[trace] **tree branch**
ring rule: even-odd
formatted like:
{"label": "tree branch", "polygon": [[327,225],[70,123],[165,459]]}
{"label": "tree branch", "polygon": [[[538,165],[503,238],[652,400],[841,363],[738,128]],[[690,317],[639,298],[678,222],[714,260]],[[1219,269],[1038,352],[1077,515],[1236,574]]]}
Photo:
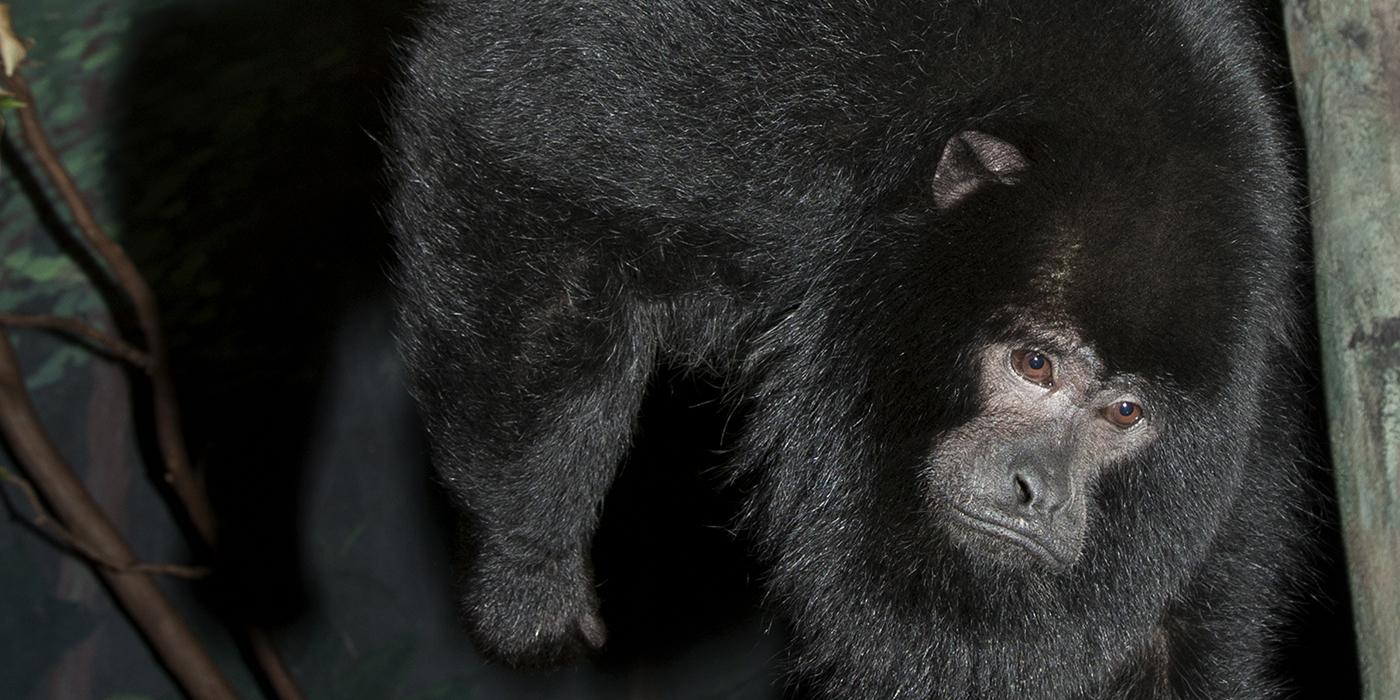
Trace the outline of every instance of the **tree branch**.
{"label": "tree branch", "polygon": [[47,510],[31,484],[21,476],[0,466],[0,478],[14,485],[25,497],[34,513],[30,520],[33,526],[57,540],[61,545],[92,563],[115,572],[135,572],[195,580],[206,577],[210,574],[209,568],[175,564],[138,562],[125,564],[107,559],[93,547],[82,542],[64,527]]}
{"label": "tree branch", "polygon": [[143,352],[115,336],[109,335],[96,328],[77,319],[44,315],[32,315],[0,314],[0,326],[39,329],[67,336],[82,342],[95,351],[124,361],[139,368],[149,371],[151,365],[150,358]]}
{"label": "tree branch", "polygon": [[[21,73],[16,72],[4,79],[16,99],[25,106],[18,110],[22,139],[34,155],[71,213],[79,231],[127,296],[134,309],[144,342],[145,368],[152,384],[154,427],[164,469],[164,478],[183,506],[200,539],[212,548],[217,544],[216,521],[202,481],[197,477],[185,447],[178,404],[155,296],[147,282],[122,248],[104,232],[42,129],[31,90]],[[243,625],[242,629],[250,645],[257,664],[276,695],[283,700],[302,700],[301,691],[265,633],[251,625]]]}
{"label": "tree branch", "polygon": [[4,334],[0,334],[0,429],[19,463],[23,465],[37,491],[55,508],[56,516],[75,542],[85,543],[94,553],[96,561],[120,562],[119,571],[101,565],[95,569],[186,691],[194,698],[220,700],[236,698],[231,686],[199,641],[147,572],[136,571],[136,558],[60,455],[38,419],[27,392],[13,349]]}
{"label": "tree branch", "polygon": [[22,74],[18,72],[6,79],[11,91],[26,107],[16,110],[20,121],[22,139],[35,156],[72,215],[77,228],[108,269],[133,305],[145,343],[153,392],[156,436],[164,467],[164,478],[180,500],[203,540],[212,545],[216,540],[216,527],[212,509],[200,482],[194,474],[184,444],[175,390],[167,359],[163,332],[159,323],[158,306],[153,292],[125,251],[104,232],[42,129],[32,92]]}

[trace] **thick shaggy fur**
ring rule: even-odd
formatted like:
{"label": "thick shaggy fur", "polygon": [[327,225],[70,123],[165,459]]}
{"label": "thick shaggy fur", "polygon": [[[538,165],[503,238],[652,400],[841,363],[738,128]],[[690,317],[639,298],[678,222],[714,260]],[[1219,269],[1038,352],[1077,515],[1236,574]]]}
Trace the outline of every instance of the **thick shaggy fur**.
{"label": "thick shaggy fur", "polygon": [[[753,470],[761,484],[747,518],[771,567],[770,598],[795,629],[794,667],[812,688],[835,697],[1061,698],[1068,697],[1268,697],[1268,642],[1296,549],[1299,453],[1292,386],[1295,240],[1294,193],[1247,17],[1222,0],[896,0],[864,1],[480,0],[439,3],[428,11],[393,108],[394,224],[399,240],[403,342],[442,481],[467,515],[475,553],[463,580],[464,616],[483,651],[513,663],[552,663],[603,641],[587,554],[599,504],[628,445],[647,378],[660,360],[718,369],[750,412],[735,470]],[[1067,571],[1009,568],[950,542],[924,466],[931,444],[978,412],[976,350],[1042,329],[1070,330],[1104,359],[1106,371],[1143,379],[1156,435],[1149,447],[1105,471],[1093,485],[1082,557]],[[1030,163],[1016,183],[987,186],[951,207],[934,206],[931,182],[948,139],[971,128],[1014,144]]]}

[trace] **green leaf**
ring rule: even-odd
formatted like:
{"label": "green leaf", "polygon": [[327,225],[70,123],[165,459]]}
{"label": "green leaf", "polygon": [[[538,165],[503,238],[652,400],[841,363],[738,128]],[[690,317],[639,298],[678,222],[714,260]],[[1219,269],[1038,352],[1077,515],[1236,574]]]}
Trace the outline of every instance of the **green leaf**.
{"label": "green leaf", "polygon": [[91,356],[89,352],[76,346],[70,345],[59,348],[42,363],[37,370],[30,372],[26,378],[26,386],[32,392],[56,383],[61,380],[69,366],[82,366],[87,364]]}
{"label": "green leaf", "polygon": [[82,281],[83,277],[81,272],[70,258],[65,255],[35,255],[32,249],[26,247],[17,250],[0,260],[0,265],[13,272],[20,278],[39,283],[72,283]]}
{"label": "green leaf", "polygon": [[4,288],[0,290],[0,311],[12,313],[17,311],[33,301],[42,296],[40,291],[31,286],[26,286],[22,288],[16,289]]}

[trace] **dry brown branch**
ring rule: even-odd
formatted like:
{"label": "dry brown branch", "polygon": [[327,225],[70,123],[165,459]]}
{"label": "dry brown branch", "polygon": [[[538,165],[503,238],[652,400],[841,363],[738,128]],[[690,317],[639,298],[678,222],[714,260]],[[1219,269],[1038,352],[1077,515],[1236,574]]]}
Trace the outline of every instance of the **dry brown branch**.
{"label": "dry brown branch", "polygon": [[143,352],[126,342],[77,319],[45,315],[30,315],[0,314],[0,326],[39,329],[67,336],[82,342],[95,351],[124,361],[139,368],[148,370],[151,366],[149,357]]}
{"label": "dry brown branch", "polygon": [[27,107],[16,110],[20,124],[21,137],[38,161],[69,210],[79,231],[106,266],[133,305],[149,357],[154,406],[156,436],[164,467],[164,477],[182,503],[203,540],[211,544],[215,542],[216,530],[213,512],[201,484],[192,470],[184,444],[174,385],[166,358],[166,350],[154,293],[123,249],[104,232],[42,129],[31,90],[20,72],[6,78],[10,91]]}
{"label": "dry brown branch", "polygon": [[118,571],[101,565],[95,568],[183,688],[193,699],[235,699],[231,686],[179,614],[147,573],[133,570],[138,561],[60,455],[40,423],[28,395],[13,349],[4,335],[0,333],[0,428],[17,461],[24,466],[36,491],[54,508],[56,518],[75,540],[92,549],[97,561],[122,562]]}
{"label": "dry brown branch", "polygon": [[33,513],[30,520],[32,525],[56,540],[65,547],[93,563],[115,572],[135,572],[195,580],[207,577],[210,572],[208,568],[176,564],[138,562],[125,564],[107,559],[93,547],[84,543],[64,527],[47,510],[31,484],[19,475],[0,466],[0,478],[14,485],[25,497]]}
{"label": "dry brown branch", "polygon": [[[196,475],[184,444],[179,409],[154,293],[123,249],[104,232],[44,133],[31,91],[23,76],[18,71],[4,80],[9,90],[25,106],[17,110],[22,140],[34,155],[70,212],[81,234],[127,296],[135,311],[145,346],[146,369],[151,381],[155,432],[164,470],[164,478],[183,506],[200,539],[212,548],[216,543],[217,531],[213,511],[201,480]],[[267,636],[253,626],[243,626],[243,631],[252,649],[255,660],[276,696],[282,700],[300,700],[303,696]]]}

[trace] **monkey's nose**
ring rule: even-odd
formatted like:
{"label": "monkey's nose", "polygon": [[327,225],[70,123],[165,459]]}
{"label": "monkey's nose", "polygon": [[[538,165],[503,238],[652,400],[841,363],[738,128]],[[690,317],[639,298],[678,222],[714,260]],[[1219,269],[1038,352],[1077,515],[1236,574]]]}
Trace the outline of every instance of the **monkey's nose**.
{"label": "monkey's nose", "polygon": [[1067,479],[1058,478],[1037,467],[1025,467],[1012,470],[1003,503],[1009,514],[1019,517],[1033,519],[1050,517],[1060,510],[1068,500],[1069,485]]}

